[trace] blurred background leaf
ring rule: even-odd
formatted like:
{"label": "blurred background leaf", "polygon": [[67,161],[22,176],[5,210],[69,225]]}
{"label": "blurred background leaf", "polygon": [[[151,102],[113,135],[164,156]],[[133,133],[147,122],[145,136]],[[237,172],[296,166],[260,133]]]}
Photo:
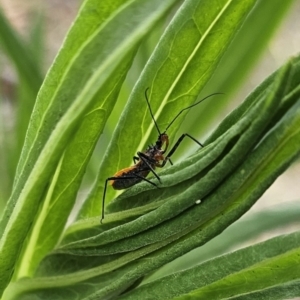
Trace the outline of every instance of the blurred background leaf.
{"label": "blurred background leaf", "polygon": [[[41,61],[44,54],[41,46],[44,42],[44,38],[41,34],[43,26],[41,17],[38,22],[33,22],[30,31],[30,36],[31,40],[26,42],[22,39],[9,22],[0,6],[0,48],[7,56],[14,67],[17,74],[19,83],[13,83],[1,76],[2,82],[0,89],[1,95],[0,100],[1,116],[0,120],[2,129],[0,133],[0,165],[1,176],[0,191],[0,207],[4,204],[10,193],[17,164],[24,140],[29,120],[37,94],[43,79],[43,73],[41,69]],[[33,41],[36,47],[31,47]],[[6,113],[13,115],[5,115]]]}

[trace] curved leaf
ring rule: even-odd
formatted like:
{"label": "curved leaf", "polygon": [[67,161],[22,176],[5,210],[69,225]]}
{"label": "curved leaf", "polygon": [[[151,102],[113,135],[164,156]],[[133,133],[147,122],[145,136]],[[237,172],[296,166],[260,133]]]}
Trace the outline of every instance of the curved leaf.
{"label": "curved leaf", "polygon": [[[18,168],[12,195],[8,203],[1,222],[0,259],[0,290],[4,289],[10,278],[16,259],[33,220],[45,195],[45,191],[66,148],[82,121],[84,116],[92,107],[96,99],[95,95],[117,69],[122,61],[136,48],[143,37],[159,18],[171,8],[174,0],[163,1],[151,0],[116,1],[110,4],[104,3],[100,4],[94,0],[89,0],[84,2],[77,19],[60,53],[48,74],[37,99],[37,103],[34,110]],[[107,114],[112,104],[102,99],[100,108]],[[112,39],[111,32],[115,33]]]}
{"label": "curved leaf", "polygon": [[[21,40],[17,35],[15,31],[13,30],[3,14],[2,10],[0,10],[0,34],[1,48],[4,48],[7,54],[11,59],[15,66],[21,79],[26,82],[27,88],[31,91],[31,95],[34,96],[36,95],[39,89],[42,82],[42,75],[37,63],[35,62],[35,58],[29,49]],[[33,104],[33,100],[30,106],[32,108]]]}
{"label": "curved leaf", "polygon": [[[75,292],[82,299],[114,298],[138,284],[145,276],[163,265],[205,243],[220,233],[249,209],[280,174],[300,155],[300,130],[298,125],[300,121],[299,85],[294,84],[300,79],[292,77],[299,68],[299,58],[295,58],[281,69],[270,86],[242,113],[236,127],[246,120],[249,125],[236,139],[229,141],[229,145],[214,165],[203,173],[197,174],[184,182],[181,188],[183,191],[170,199],[153,211],[137,219],[112,229],[105,228],[112,238],[106,237],[105,244],[97,237],[68,244],[55,251],[43,260],[34,278],[21,280],[11,285],[7,291],[8,299],[29,299],[34,296],[46,299],[53,296],[53,291],[56,298],[72,299]],[[207,296],[216,292],[219,284],[221,288],[226,287],[231,280],[238,282],[236,290],[237,296],[242,278],[239,272],[245,268],[246,277],[253,275],[247,268],[255,268],[255,264],[261,262],[263,267],[257,269],[259,276],[264,276],[264,265],[273,267],[273,273],[269,273],[268,281],[264,287],[268,288],[274,282],[278,285],[287,281],[278,282],[273,279],[277,263],[288,264],[298,255],[298,246],[294,244],[300,239],[291,238],[295,243],[284,242],[284,252],[273,252],[282,251],[283,247],[266,247],[274,257],[263,262],[264,257],[254,254],[253,259],[243,263],[235,258],[237,273],[227,268],[222,269],[223,273],[211,272],[212,276],[223,276],[219,279],[209,281],[203,289]],[[209,189],[209,183],[213,188],[202,200],[201,206],[195,202],[202,191],[200,187],[207,178],[212,179],[202,186]],[[121,203],[130,197],[140,197],[137,191],[127,191],[127,198],[123,197]],[[222,180],[213,182],[218,168],[222,174],[227,174]],[[297,273],[286,272],[288,281],[299,279]],[[133,231],[126,236],[125,226],[132,226]],[[149,227],[146,221],[152,213],[153,224]],[[234,124],[222,135],[226,140],[226,134],[235,128]],[[152,195],[154,191],[144,190],[144,194]],[[224,292],[228,297],[236,294],[228,294],[228,289],[224,288]],[[245,290],[250,289],[251,285],[244,285]],[[226,256],[222,264],[229,263]],[[228,168],[232,168],[229,174],[226,173]],[[214,267],[219,266],[222,262],[218,262]],[[142,227],[142,232],[136,227]],[[293,263],[292,268],[298,267]],[[180,177],[180,170],[176,176]],[[191,185],[185,189],[182,187]],[[256,279],[252,276],[251,281]],[[170,172],[171,168],[165,172]]]}
{"label": "curved leaf", "polygon": [[[62,232],[75,202],[77,193],[88,162],[104,126],[106,120],[109,112],[111,110],[132,60],[132,54],[130,53],[129,58],[120,63],[119,67],[110,77],[107,82],[99,91],[95,97],[97,99],[91,110],[84,117],[81,125],[73,136],[66,149],[60,164],[52,181],[44,203],[35,222],[33,231],[26,243],[26,247],[23,251],[23,258],[20,264],[17,277],[31,276],[41,259],[50,251],[54,248],[60,238]],[[102,108],[107,101],[106,110]]]}
{"label": "curved leaf", "polygon": [[[250,0],[240,2],[228,0],[217,1],[197,0],[199,1],[187,0],[178,11],[169,25],[148,62],[130,97],[109,145],[101,165],[97,179],[90,196],[85,203],[81,212],[80,218],[87,217],[92,217],[100,214],[99,200],[103,194],[105,180],[121,169],[131,164],[133,155],[138,151],[144,149],[147,142],[153,143],[158,136],[145,101],[143,99],[146,88],[150,86],[149,97],[150,103],[159,127],[163,131],[178,112],[183,108],[195,102],[199,93],[214,72],[218,62],[235,34],[250,12],[256,1]],[[175,134],[183,118],[175,122],[168,131],[169,137]],[[116,191],[108,188],[106,197],[107,203],[116,195]],[[131,115],[134,115],[134,123],[132,120]]]}
{"label": "curved leaf", "polygon": [[203,246],[192,251],[181,257],[161,268],[147,279],[148,282],[179,271],[189,268],[194,267],[195,265],[217,256],[224,254],[241,245],[241,243],[249,243],[259,235],[265,235],[277,229],[293,225],[299,221],[300,204],[299,201],[292,201],[290,202],[276,205],[262,211],[259,211],[247,214],[228,228],[221,234]]}
{"label": "curved leaf", "polygon": [[[291,0],[287,1],[275,0],[271,2],[262,0],[258,0],[253,9],[238,32],[222,58],[215,73],[201,92],[201,96],[207,95],[213,91],[223,91],[225,95],[216,101],[209,101],[204,104],[201,110],[193,111],[189,112],[187,120],[183,125],[185,130],[194,136],[202,136],[206,134],[208,125],[213,122],[218,123],[218,117],[224,108],[232,99],[232,95],[237,88],[241,88],[241,84],[250,79],[247,76],[255,65],[255,61],[259,59],[266,49],[276,30],[284,19],[283,17],[293,5],[295,1]],[[196,126],[201,119],[201,127]],[[187,151],[183,146],[183,151]],[[181,149],[177,151],[181,152]]]}
{"label": "curved leaf", "polygon": [[[275,290],[268,295],[271,299],[273,294],[275,299],[281,299],[276,297],[276,290],[284,289],[283,284],[293,285],[293,281],[300,277],[300,270],[295,262],[300,254],[300,233],[296,232],[288,235],[282,235],[258,244],[212,259],[197,266],[160,279],[146,284],[123,296],[119,299],[139,299],[142,295],[142,299],[248,299],[246,293],[259,290],[259,294],[268,292],[269,287]],[[291,294],[295,296],[299,295],[299,289],[295,288]],[[280,286],[276,289],[273,288],[277,285]],[[242,296],[236,298],[237,294]],[[257,293],[253,293],[254,297]]]}
{"label": "curved leaf", "polygon": [[[187,170],[193,177],[187,180],[186,171],[180,171],[176,174],[175,167],[169,170],[172,174],[171,186],[166,188],[154,189],[146,184],[141,184],[124,193],[122,197],[109,207],[115,211],[123,210],[136,203],[139,203],[139,198],[143,199],[144,203],[152,199],[160,200],[164,200],[164,203],[154,211],[149,213],[138,219],[107,231],[99,235],[70,244],[71,248],[78,247],[85,247],[113,242],[136,234],[153,227],[175,217],[184,211],[193,206],[197,199],[204,200],[211,192],[217,188],[219,184],[227,178],[244,159],[262,133],[263,128],[267,126],[279,106],[280,101],[283,97],[291,71],[288,63],[287,67],[283,68],[276,78],[273,89],[264,98],[258,97],[260,101],[251,107],[245,117],[228,131],[232,130],[234,134],[228,134],[220,137],[224,142],[217,140],[210,146],[216,150],[212,150],[208,147],[202,150],[195,159],[211,151],[211,154],[204,156],[207,161],[195,164],[193,156],[189,163],[193,166]],[[185,219],[186,224],[169,225],[173,232],[177,230],[181,231],[186,226],[191,226],[190,219]],[[162,228],[156,228],[159,237],[163,232]],[[143,190],[143,197],[138,192]],[[177,196],[172,198],[173,194]],[[165,184],[168,185],[167,179]],[[194,167],[195,171],[191,171]],[[147,192],[144,190],[151,190]]]}

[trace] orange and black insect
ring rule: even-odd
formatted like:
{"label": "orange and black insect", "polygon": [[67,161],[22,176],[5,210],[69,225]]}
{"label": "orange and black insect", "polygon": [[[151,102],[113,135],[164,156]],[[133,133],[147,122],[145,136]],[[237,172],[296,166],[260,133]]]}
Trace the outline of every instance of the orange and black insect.
{"label": "orange and black insect", "polygon": [[184,138],[188,137],[198,144],[200,147],[204,147],[200,142],[187,133],[182,134],[166,156],[165,154],[169,145],[169,138],[166,132],[183,111],[187,110],[197,105],[211,96],[222,93],[214,93],[202,99],[196,103],[185,108],[180,111],[169,124],[163,132],[160,131],[151,109],[147,94],[148,88],[145,91],[145,97],[152,119],[159,134],[156,143],[153,145],[149,145],[145,152],[137,152],[137,156],[133,157],[134,165],[123,169],[114,174],[114,176],[107,178],[105,182],[102,204],[102,209],[101,224],[104,217],[104,208],[106,191],[108,182],[111,181],[111,186],[116,190],[126,189],[142,181],[145,181],[158,188],[157,184],[146,178],[150,172],[155,176],[161,184],[160,176],[156,173],[155,169],[164,167],[168,160],[172,166],[173,164],[170,158],[174,153]]}

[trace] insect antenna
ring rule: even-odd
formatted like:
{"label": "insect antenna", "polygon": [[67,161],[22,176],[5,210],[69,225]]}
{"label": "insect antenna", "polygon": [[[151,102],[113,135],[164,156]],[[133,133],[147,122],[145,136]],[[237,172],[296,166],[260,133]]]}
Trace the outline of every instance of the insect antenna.
{"label": "insect antenna", "polygon": [[211,94],[205,97],[199,101],[181,110],[169,124],[166,128],[164,132],[166,132],[168,129],[181,114],[182,112],[191,108],[199,104],[210,97],[215,96],[213,95],[218,95],[223,94],[225,93],[215,93]]}
{"label": "insect antenna", "polygon": [[155,119],[151,109],[150,103],[149,102],[147,93],[149,89],[149,86],[145,91],[145,98],[150,112],[152,119],[153,120],[157,130],[159,134],[160,136],[161,134],[161,133]]}

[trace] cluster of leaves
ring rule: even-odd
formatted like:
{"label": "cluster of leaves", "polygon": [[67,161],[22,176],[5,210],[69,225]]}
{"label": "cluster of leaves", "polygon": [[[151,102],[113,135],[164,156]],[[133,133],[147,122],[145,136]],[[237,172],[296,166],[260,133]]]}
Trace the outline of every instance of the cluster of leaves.
{"label": "cluster of leaves", "polygon": [[[163,184],[158,190],[144,182],[123,193],[108,205],[104,224],[100,225],[99,220],[104,180],[118,169],[129,165],[133,154],[155,139],[157,134],[143,98],[145,88],[150,87],[149,98],[159,126],[164,129],[177,111],[195,102],[200,92],[207,87],[220,62],[228,54],[242,25],[259,16],[265,1],[187,0],[180,6],[177,0],[114,0],[109,3],[87,0],[83,4],[69,33],[38,94],[15,176],[12,193],[4,211],[0,227],[0,287],[4,299],[157,299],[167,299],[193,297],[200,299],[255,299],[291,297],[300,295],[299,283],[300,273],[295,262],[300,256],[300,232],[280,236],[257,245],[209,260],[198,266],[168,275],[157,274],[145,280],[152,272],[192,250],[207,243],[244,214],[274,181],[299,156],[300,150],[300,75],[300,57],[294,58],[265,80],[242,104],[220,123],[218,127],[205,142],[205,147],[181,162],[159,173]],[[74,223],[64,231],[64,227],[73,207],[84,174],[93,151],[117,99],[122,85],[144,37],[176,7],[178,10],[162,36],[131,94],[102,161],[97,178]],[[28,69],[36,73],[31,91],[33,95],[40,79],[38,71],[30,68],[32,61],[28,58],[28,65],[15,58],[21,74],[27,78]],[[292,1],[279,1],[282,10],[275,9],[280,17]],[[167,131],[170,136],[175,136],[182,118]],[[292,209],[288,218],[282,219],[283,224],[296,218]],[[107,198],[112,199],[117,194],[109,189]],[[262,30],[257,26],[257,34],[249,39],[256,40]],[[268,28],[274,27],[277,19],[273,16]],[[219,88],[229,84],[225,81],[218,80]],[[247,55],[247,46],[237,59]],[[18,40],[12,35],[13,42]]]}

